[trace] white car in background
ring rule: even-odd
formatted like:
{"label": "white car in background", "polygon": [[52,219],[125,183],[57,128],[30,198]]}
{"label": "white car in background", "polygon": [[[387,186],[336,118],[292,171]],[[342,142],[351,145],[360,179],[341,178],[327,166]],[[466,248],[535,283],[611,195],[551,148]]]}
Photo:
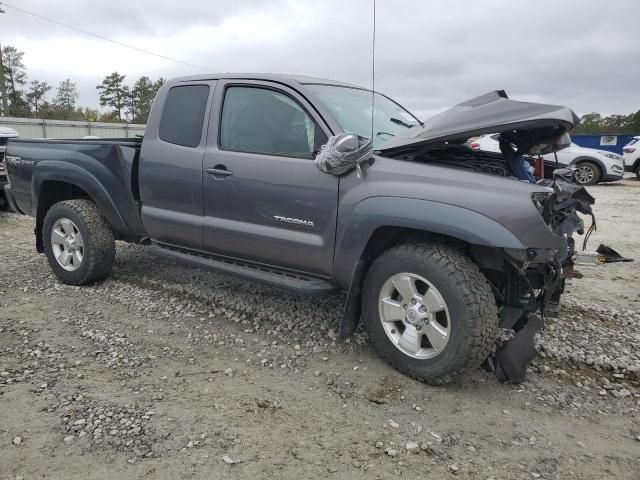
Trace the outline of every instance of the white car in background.
{"label": "white car in background", "polygon": [[623,155],[625,166],[625,170],[630,172],[634,172],[639,180],[640,178],[640,136],[635,136],[623,149]]}
{"label": "white car in background", "polygon": [[[583,185],[594,185],[600,182],[610,182],[622,179],[624,174],[624,162],[623,157],[611,152],[581,147],[573,143],[569,146],[555,153],[560,167],[573,166],[577,167],[575,177],[577,182]],[[500,134],[487,134],[479,137],[468,144],[472,150],[481,150],[500,153],[498,138]],[[555,157],[553,152],[542,156],[545,162],[545,171],[555,168]]]}

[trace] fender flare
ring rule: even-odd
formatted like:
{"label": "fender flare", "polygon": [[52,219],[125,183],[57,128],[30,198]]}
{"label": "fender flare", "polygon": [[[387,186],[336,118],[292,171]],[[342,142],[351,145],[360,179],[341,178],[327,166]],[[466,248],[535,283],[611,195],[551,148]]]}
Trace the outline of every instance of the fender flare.
{"label": "fender flare", "polygon": [[473,245],[503,248],[513,248],[522,249],[526,247],[511,232],[498,222],[482,214],[466,208],[439,202],[402,197],[391,197],[379,196],[366,199],[357,204],[347,219],[340,220],[336,240],[336,249],[334,259],[334,281],[344,288],[350,289],[353,278],[354,267],[360,260],[370,239],[376,230],[381,227],[401,227],[443,235],[461,240]]}
{"label": "fender flare", "polygon": [[125,235],[129,233],[129,229],[120,214],[113,200],[105,188],[95,176],[85,169],[69,162],[53,160],[43,160],[38,163],[31,180],[32,210],[33,216],[37,218],[41,188],[45,181],[54,181],[65,182],[83,190],[98,207],[114,230]]}
{"label": "fender flare", "polygon": [[595,157],[585,156],[579,156],[571,161],[569,165],[574,166],[581,162],[587,161],[593,163],[594,163],[598,166],[600,170],[601,178],[607,174],[607,169],[603,162]]}

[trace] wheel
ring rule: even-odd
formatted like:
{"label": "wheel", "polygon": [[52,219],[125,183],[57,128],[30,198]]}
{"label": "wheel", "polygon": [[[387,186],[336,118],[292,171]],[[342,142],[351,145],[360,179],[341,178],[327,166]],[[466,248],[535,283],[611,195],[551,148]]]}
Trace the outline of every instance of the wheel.
{"label": "wheel", "polygon": [[575,174],[575,178],[578,184],[588,186],[597,184],[599,181],[601,176],[599,167],[595,164],[588,161],[584,161],[577,164]]}
{"label": "wheel", "polygon": [[435,385],[445,383],[468,368],[478,367],[488,356],[495,346],[498,336],[498,315],[495,300],[488,282],[475,263],[462,253],[445,245],[409,244],[391,248],[375,260],[366,277],[363,295],[363,318],[373,344],[382,357],[398,370],[416,379]]}
{"label": "wheel", "polygon": [[46,214],[43,225],[43,243],[48,261],[56,276],[64,283],[72,285],[84,285],[105,279],[110,274],[115,256],[115,241],[112,229],[95,204],[88,200],[69,200],[54,204]]}
{"label": "wheel", "polygon": [[635,170],[635,174],[638,180],[640,180],[640,163],[639,163]]}

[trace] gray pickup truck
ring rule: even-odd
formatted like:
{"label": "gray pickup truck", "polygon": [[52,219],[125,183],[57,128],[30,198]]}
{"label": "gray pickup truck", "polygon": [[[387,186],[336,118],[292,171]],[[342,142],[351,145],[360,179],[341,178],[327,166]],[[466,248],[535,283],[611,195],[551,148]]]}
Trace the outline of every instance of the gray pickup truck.
{"label": "gray pickup truck", "polygon": [[[221,74],[178,78],[167,82],[156,96],[143,139],[75,140],[10,140],[6,157],[9,183],[4,190],[15,211],[35,217],[36,249],[45,254],[53,271],[64,284],[81,285],[106,279],[113,267],[116,240],[146,244],[167,256],[304,293],[322,293],[341,289],[348,292],[340,329],[343,336],[352,333],[362,317],[375,348],[397,369],[423,381],[439,384],[495,355],[501,327],[523,332],[561,289],[563,264],[571,254],[570,234],[578,227],[576,210],[589,208],[555,180],[543,185],[518,181],[500,153],[474,152],[463,144],[472,136],[501,131],[521,153],[537,153],[560,147],[578,118],[569,108],[510,100],[503,91],[492,92],[459,105],[423,123],[392,99],[356,86],[322,79],[276,75]],[[314,160],[328,140],[347,132],[372,139],[374,149],[365,161],[337,175],[321,171]],[[519,377],[499,362],[493,363],[511,380]]]}

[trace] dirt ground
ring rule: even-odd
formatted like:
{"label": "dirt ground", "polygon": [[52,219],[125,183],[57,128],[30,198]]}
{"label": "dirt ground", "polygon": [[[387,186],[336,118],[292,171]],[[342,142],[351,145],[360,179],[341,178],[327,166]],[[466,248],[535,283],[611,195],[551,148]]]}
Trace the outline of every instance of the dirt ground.
{"label": "dirt ground", "polygon": [[[561,316],[552,320],[538,342],[541,353],[523,386],[503,385],[485,371],[474,371],[444,387],[429,387],[401,375],[378,358],[361,331],[346,343],[335,338],[342,295],[312,300],[151,257],[143,247],[119,244],[113,276],[102,284],[81,288],[66,286],[55,280],[44,257],[34,252],[33,219],[0,212],[0,479],[35,478],[78,479],[123,478],[198,479],[454,478],[467,479],[640,479],[640,371],[636,369],[640,342],[640,299],[637,281],[640,262],[579,267],[585,278],[571,282]],[[589,242],[591,250],[604,242],[624,255],[640,257],[640,182],[631,180],[589,188],[597,200],[598,229]]]}

